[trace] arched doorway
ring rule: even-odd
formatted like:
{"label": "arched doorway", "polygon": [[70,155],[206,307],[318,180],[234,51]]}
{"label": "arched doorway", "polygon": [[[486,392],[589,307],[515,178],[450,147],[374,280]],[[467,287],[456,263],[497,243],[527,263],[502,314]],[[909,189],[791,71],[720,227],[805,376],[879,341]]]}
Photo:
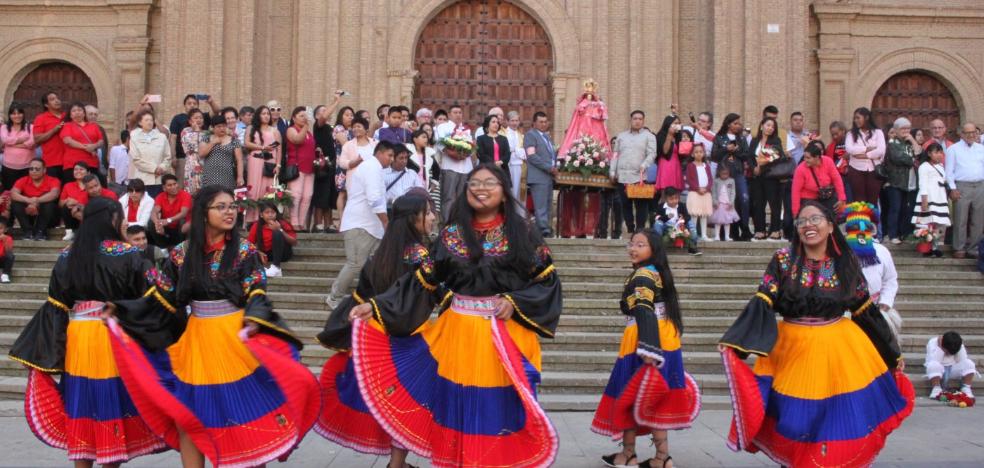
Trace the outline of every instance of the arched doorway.
{"label": "arched doorway", "polygon": [[541,25],[529,14],[514,4],[504,0],[462,0],[451,5],[436,15],[422,31],[416,47],[414,66],[418,72],[413,101],[414,108],[428,107],[434,110],[456,103],[463,105],[466,123],[480,123],[490,107],[498,105],[506,111],[519,110],[523,122],[528,124],[534,112],[543,110],[549,116],[553,116],[553,95],[550,73],[554,70],[553,50],[549,38]]}
{"label": "arched doorway", "polygon": [[95,88],[91,80],[81,69],[67,62],[47,62],[39,65],[24,76],[14,93],[13,100],[24,105],[30,119],[44,111],[41,105],[41,97],[50,90],[56,92],[65,105],[72,102],[77,101],[98,106],[98,102]]}
{"label": "arched doorway", "polygon": [[937,118],[942,119],[946,125],[951,140],[959,139],[956,132],[960,124],[960,111],[955,98],[949,88],[940,80],[928,73],[920,71],[905,71],[890,77],[878,90],[873,100],[872,110],[875,121],[882,126],[889,125],[900,116],[904,116],[911,120],[914,128],[920,128],[928,130],[930,121]]}

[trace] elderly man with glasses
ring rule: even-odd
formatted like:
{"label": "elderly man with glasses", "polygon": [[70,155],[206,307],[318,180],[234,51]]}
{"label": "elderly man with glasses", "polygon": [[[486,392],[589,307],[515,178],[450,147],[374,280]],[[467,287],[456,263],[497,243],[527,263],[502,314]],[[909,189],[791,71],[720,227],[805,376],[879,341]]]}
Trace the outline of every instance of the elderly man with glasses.
{"label": "elderly man with glasses", "polygon": [[11,210],[18,221],[24,234],[24,240],[47,240],[47,231],[55,217],[56,210],[61,188],[60,180],[54,177],[46,175],[45,164],[42,159],[35,159],[30,162],[28,175],[23,177],[16,182],[11,191],[12,206]]}
{"label": "elderly man with glasses", "polygon": [[954,200],[953,253],[954,258],[977,257],[976,248],[981,240],[984,229],[984,146],[979,142],[980,132],[975,123],[965,123],[961,130],[961,140],[955,143],[946,150],[945,171],[947,184],[950,189],[950,198]]}

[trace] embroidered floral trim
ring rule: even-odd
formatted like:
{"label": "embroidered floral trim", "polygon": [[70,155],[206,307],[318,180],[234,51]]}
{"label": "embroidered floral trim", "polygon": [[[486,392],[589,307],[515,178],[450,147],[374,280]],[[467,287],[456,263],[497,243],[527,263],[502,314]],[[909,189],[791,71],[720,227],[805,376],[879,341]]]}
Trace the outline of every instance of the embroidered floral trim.
{"label": "embroidered floral trim", "polygon": [[171,278],[161,272],[155,267],[149,269],[144,272],[144,275],[148,285],[155,286],[159,289],[166,292],[172,292],[174,289],[174,285]]}
{"label": "embroidered floral trim", "polygon": [[128,243],[112,240],[104,240],[100,246],[100,253],[111,256],[121,256],[130,253],[139,253],[140,249]]}
{"label": "embroidered floral trim", "polygon": [[416,244],[406,248],[404,255],[404,261],[412,267],[421,269],[425,275],[430,275],[433,273],[434,263],[427,248],[421,244]]}

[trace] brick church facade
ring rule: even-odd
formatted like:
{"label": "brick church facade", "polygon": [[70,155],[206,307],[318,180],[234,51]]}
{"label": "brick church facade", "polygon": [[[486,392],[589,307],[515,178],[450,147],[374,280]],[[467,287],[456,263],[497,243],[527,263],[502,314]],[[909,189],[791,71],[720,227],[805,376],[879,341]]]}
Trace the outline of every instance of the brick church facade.
{"label": "brick church facade", "polygon": [[625,128],[631,109],[644,108],[656,122],[672,101],[685,113],[712,110],[718,123],[727,111],[755,117],[765,104],[776,104],[784,115],[796,109],[804,112],[811,128],[825,130],[830,120],[848,119],[855,106],[871,106],[885,123],[904,113],[923,127],[932,117],[943,116],[952,130],[962,120],[984,121],[984,5],[978,0],[919,1],[901,0],[49,0],[45,1],[0,0],[0,106],[19,100],[36,107],[39,94],[52,87],[66,99],[94,102],[101,108],[101,124],[118,130],[122,116],[145,94],[163,94],[163,117],[179,111],[184,93],[211,93],[224,105],[256,105],[275,98],[289,108],[297,103],[312,105],[325,102],[336,87],[353,93],[346,104],[371,110],[383,102],[440,108],[456,101],[464,104],[472,121],[494,104],[521,111],[525,123],[535,110],[546,110],[561,129],[565,127],[584,79],[595,78],[610,109],[612,130]]}

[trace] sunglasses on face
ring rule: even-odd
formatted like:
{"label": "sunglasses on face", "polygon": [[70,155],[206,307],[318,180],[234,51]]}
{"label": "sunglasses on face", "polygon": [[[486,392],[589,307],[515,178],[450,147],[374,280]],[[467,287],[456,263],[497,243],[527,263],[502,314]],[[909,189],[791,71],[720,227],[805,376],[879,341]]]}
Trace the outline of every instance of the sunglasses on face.
{"label": "sunglasses on face", "polygon": [[29,172],[41,172],[45,169],[42,167],[30,167],[29,170]]}
{"label": "sunglasses on face", "polygon": [[280,107],[273,107],[269,109],[274,112],[278,112],[282,111],[282,108]]}

